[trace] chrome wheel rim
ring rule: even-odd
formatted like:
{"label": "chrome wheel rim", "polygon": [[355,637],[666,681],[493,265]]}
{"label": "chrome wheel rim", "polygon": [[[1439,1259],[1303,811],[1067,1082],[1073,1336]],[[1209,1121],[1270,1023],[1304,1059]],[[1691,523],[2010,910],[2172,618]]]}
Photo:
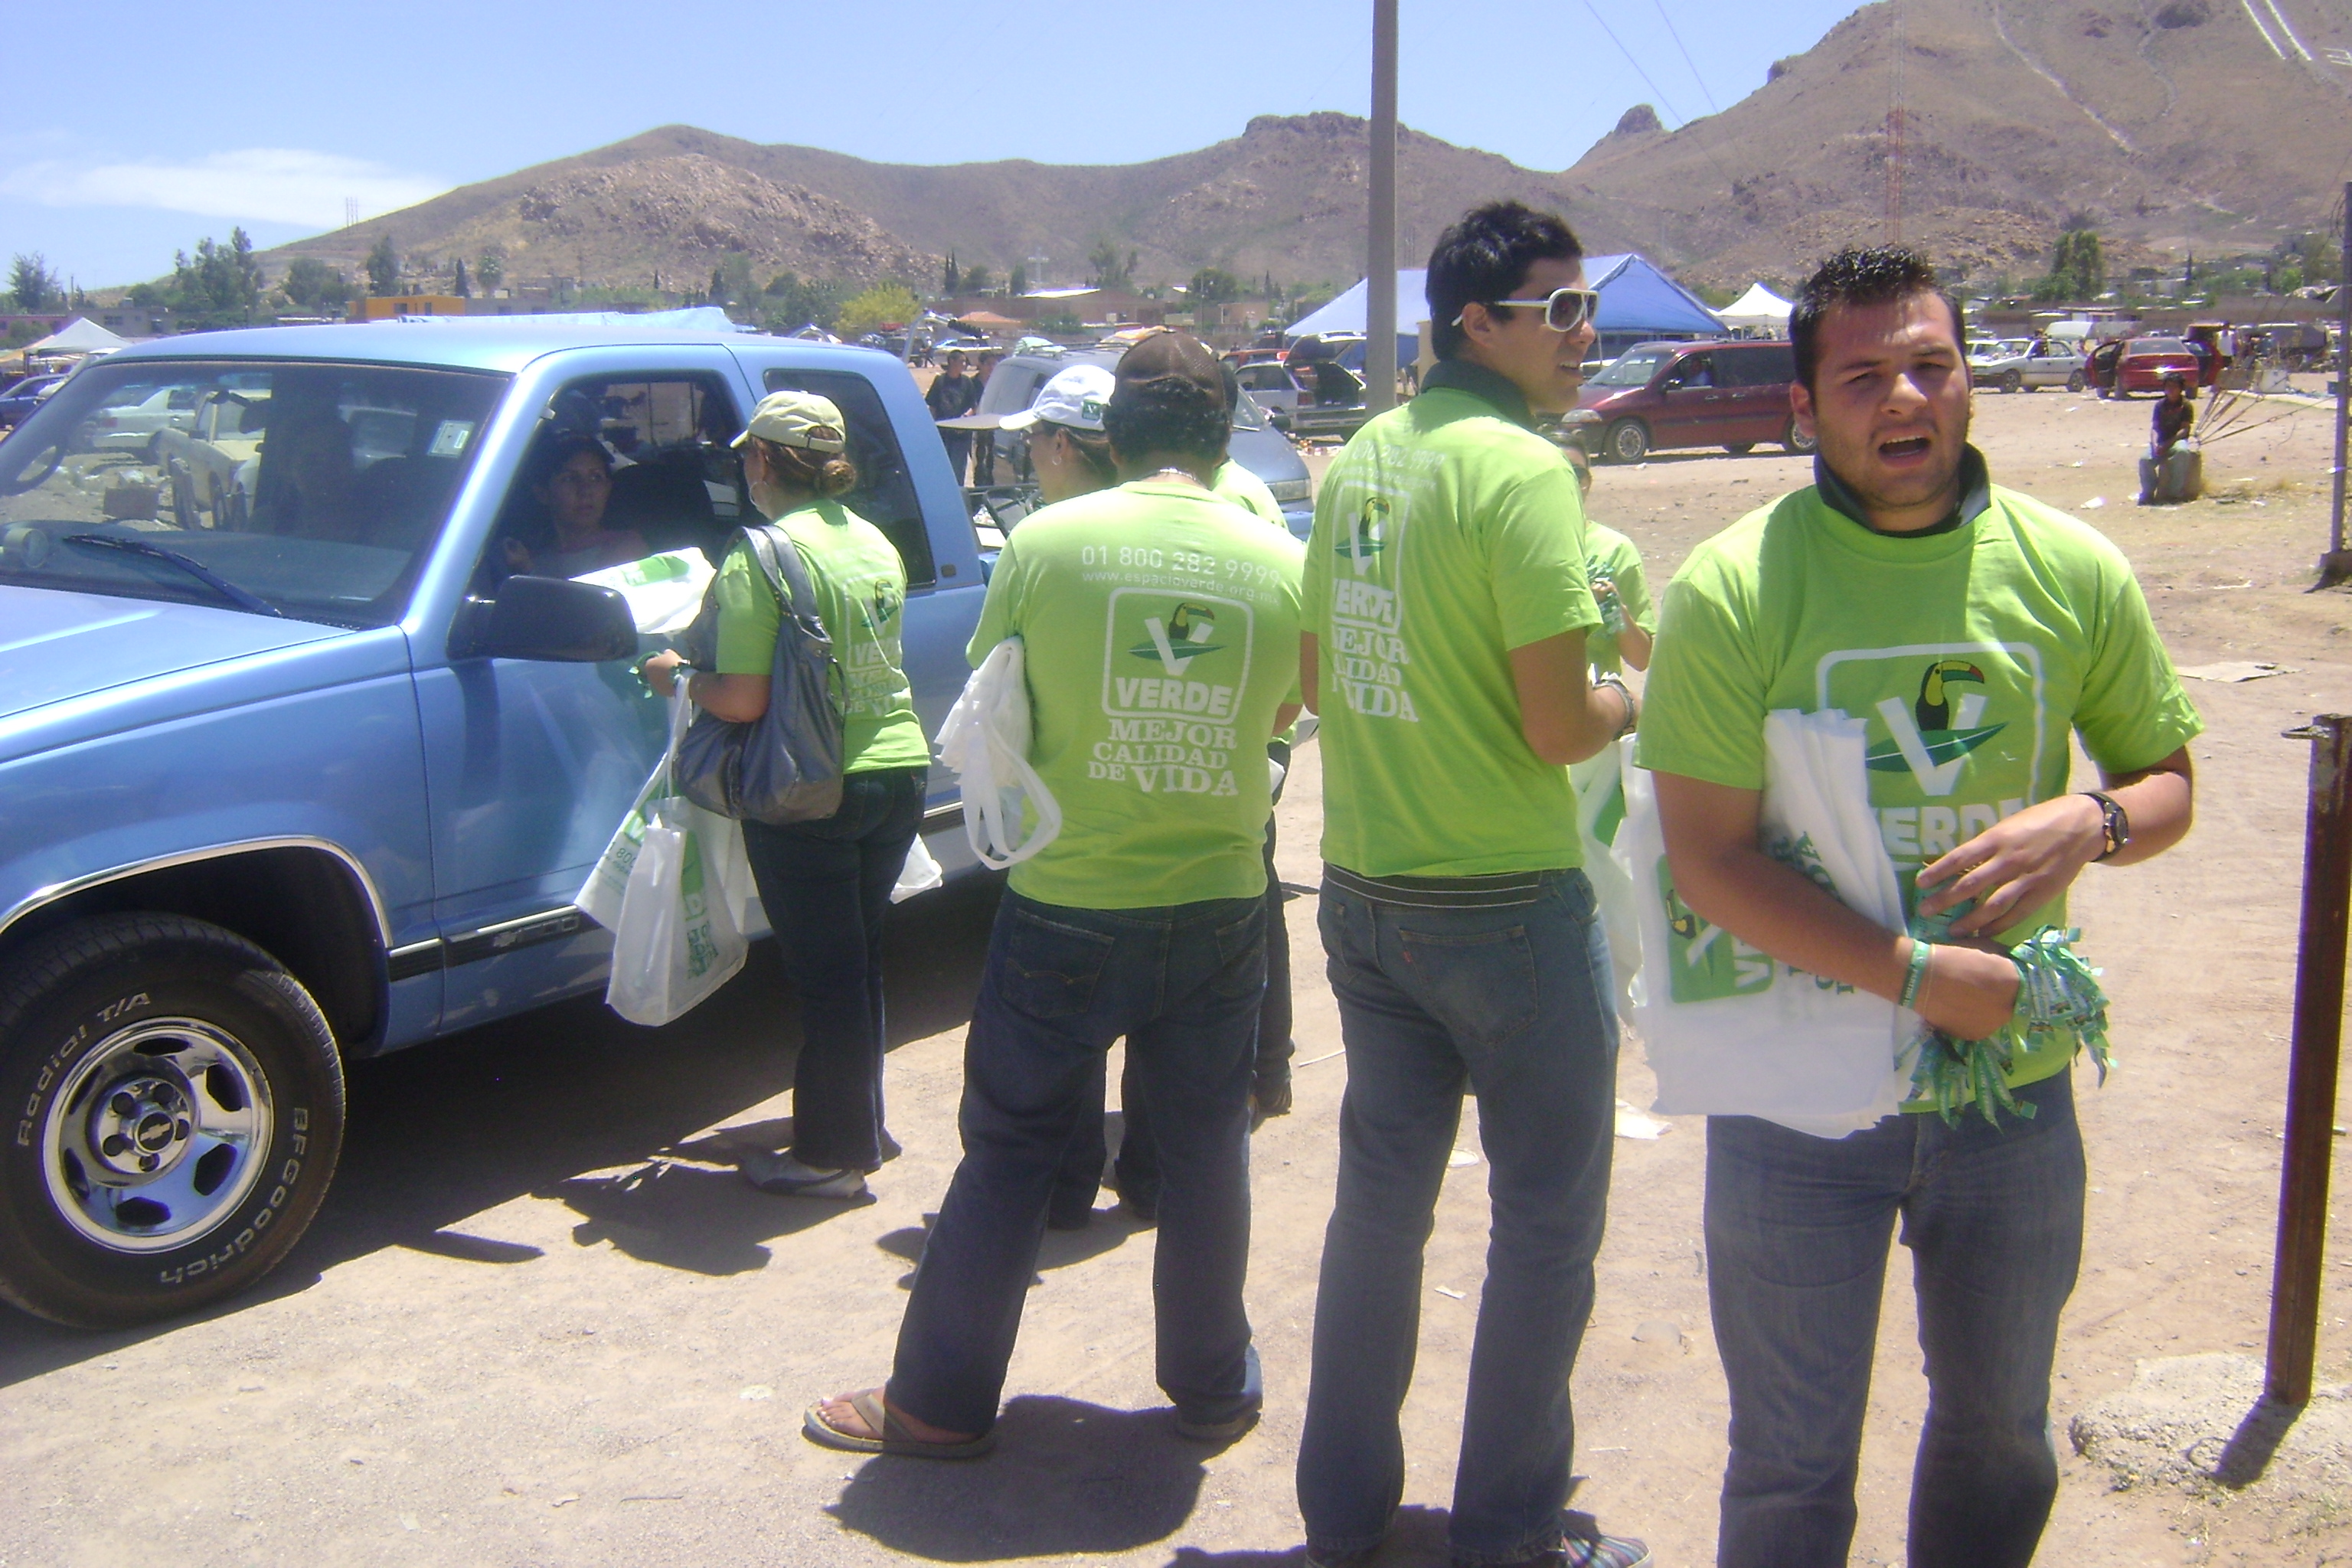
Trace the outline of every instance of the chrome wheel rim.
{"label": "chrome wheel rim", "polygon": [[155,1018],[109,1036],[83,1060],[52,1100],[43,1129],[43,1172],[51,1205],[79,1235],[111,1251],[138,1254],[173,1249],[204,1237],[233,1214],[259,1181],[275,1120],[268,1079],[249,1049],[216,1025],[189,1018]]}

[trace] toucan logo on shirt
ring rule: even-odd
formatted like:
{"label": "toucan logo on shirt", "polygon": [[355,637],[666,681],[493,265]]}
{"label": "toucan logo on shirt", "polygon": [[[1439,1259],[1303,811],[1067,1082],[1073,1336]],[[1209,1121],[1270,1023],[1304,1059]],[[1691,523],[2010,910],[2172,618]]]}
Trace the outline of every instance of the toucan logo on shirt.
{"label": "toucan logo on shirt", "polygon": [[1196,603],[1182,602],[1166,617],[1152,616],[1143,619],[1148,639],[1128,650],[1135,658],[1157,660],[1170,677],[1182,677],[1196,658],[1223,650],[1209,640],[1215,632],[1215,612]]}
{"label": "toucan logo on shirt", "polygon": [[1926,795],[1939,796],[1952,794],[1968,755],[2007,728],[2007,723],[1979,724],[1989,700],[1982,691],[1962,691],[1960,687],[1986,685],[1985,670],[1967,657],[1942,657],[1928,663],[1921,676],[1916,697],[1909,703],[1890,696],[1874,705],[1889,730],[1889,739],[1868,749],[1867,766],[1875,772],[1909,772]]}
{"label": "toucan logo on shirt", "polygon": [[885,626],[898,614],[903,604],[903,592],[886,576],[874,582],[871,600],[875,626],[878,628]]}
{"label": "toucan logo on shirt", "polygon": [[1361,576],[1388,546],[1392,507],[1387,497],[1370,493],[1359,505],[1351,525],[1335,544],[1335,553],[1349,561],[1357,575]]}

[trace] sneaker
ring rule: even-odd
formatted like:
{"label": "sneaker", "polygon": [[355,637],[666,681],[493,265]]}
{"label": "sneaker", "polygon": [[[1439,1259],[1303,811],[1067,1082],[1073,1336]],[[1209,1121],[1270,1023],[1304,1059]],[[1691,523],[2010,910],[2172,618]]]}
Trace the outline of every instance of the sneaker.
{"label": "sneaker", "polygon": [[1236,1441],[1256,1426],[1261,1417],[1258,1410],[1250,1410],[1239,1415],[1219,1422],[1189,1421],[1179,1413],[1175,1421],[1175,1428],[1181,1436],[1194,1441],[1223,1444]]}
{"label": "sneaker", "polygon": [[1653,1553],[1644,1542],[1633,1539],[1601,1535],[1566,1540],[1559,1552],[1535,1560],[1538,1563],[1559,1564],[1560,1568],[1643,1568],[1654,1562]]}
{"label": "sneaker", "polygon": [[866,1195],[867,1189],[863,1173],[853,1170],[824,1170],[808,1166],[788,1152],[748,1151],[738,1163],[745,1180],[762,1192],[779,1195],[827,1199],[851,1199]]}

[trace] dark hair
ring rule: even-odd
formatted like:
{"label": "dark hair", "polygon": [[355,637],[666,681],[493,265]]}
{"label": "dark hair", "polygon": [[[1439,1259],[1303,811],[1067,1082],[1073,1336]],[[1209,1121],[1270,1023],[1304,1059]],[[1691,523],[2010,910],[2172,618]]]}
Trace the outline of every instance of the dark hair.
{"label": "dark hair", "polygon": [[856,489],[859,481],[858,470],[845,453],[827,454],[754,437],[776,481],[792,491],[824,498],[836,497]]}
{"label": "dark hair", "polygon": [[593,437],[578,431],[562,431],[544,439],[533,455],[530,471],[530,483],[535,488],[544,488],[579,455],[591,454],[609,476],[614,467],[612,455],[604,445]]}
{"label": "dark hair", "polygon": [[1548,259],[1576,261],[1584,255],[1580,242],[1562,218],[1511,200],[1475,206],[1441,235],[1428,259],[1425,286],[1433,352],[1441,359],[1455,358],[1467,336],[1455,321],[1469,303],[1492,303],[1514,297],[1534,262]]}
{"label": "dark hair", "polygon": [[1177,458],[1210,476],[1225,458],[1231,421],[1221,394],[1183,376],[1167,375],[1119,383],[1105,410],[1105,433],[1123,468],[1153,457]]}
{"label": "dark hair", "polygon": [[1797,379],[1811,389],[1817,366],[1821,324],[1834,306],[1866,307],[1891,303],[1926,292],[1943,301],[1951,313],[1955,342],[1965,342],[1964,312],[1957,299],[1942,285],[1927,257],[1903,246],[1845,249],[1830,258],[1801,289],[1790,316],[1790,329]]}
{"label": "dark hair", "polygon": [[1117,461],[1108,437],[1104,432],[1086,430],[1051,421],[1041,420],[1033,427],[1058,433],[1069,439],[1086,468],[1100,487],[1108,488],[1118,482]]}

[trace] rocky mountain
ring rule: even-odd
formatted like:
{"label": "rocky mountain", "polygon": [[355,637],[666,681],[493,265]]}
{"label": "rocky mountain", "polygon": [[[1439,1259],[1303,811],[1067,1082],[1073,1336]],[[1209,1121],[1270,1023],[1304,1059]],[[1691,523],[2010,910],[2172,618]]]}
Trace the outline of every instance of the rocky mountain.
{"label": "rocky mountain", "polygon": [[[2352,0],[1875,0],[1836,26],[1811,51],[1774,64],[1764,86],[1726,111],[1668,131],[1640,103],[1569,171],[1549,174],[1406,130],[1399,147],[1401,255],[1416,258],[1466,204],[1505,195],[1562,208],[1595,251],[1639,248],[1695,281],[1735,288],[1758,276],[1789,281],[1837,245],[1895,232],[1974,276],[2029,276],[2041,266],[2062,223],[2086,214],[2126,260],[2265,247],[2282,234],[2326,226],[2352,139],[2352,72],[2328,57],[2352,46]],[[1097,242],[1136,252],[1139,281],[1178,281],[1203,265],[1290,281],[1349,281],[1361,273],[1367,125],[1347,115],[1254,119],[1240,136],[1196,152],[1133,165],[880,164],[815,148],[761,145],[678,125],[462,189],[402,212],[283,248],[354,264],[387,231],[404,253],[453,257],[502,245],[512,274],[554,273],[606,284],[699,279],[731,250],[746,254],[755,273],[929,282],[945,253],[1004,272],[1030,256],[1049,258],[1042,280],[1078,281]],[[1600,56],[1575,91],[1605,92],[1627,80],[1617,62]]]}

